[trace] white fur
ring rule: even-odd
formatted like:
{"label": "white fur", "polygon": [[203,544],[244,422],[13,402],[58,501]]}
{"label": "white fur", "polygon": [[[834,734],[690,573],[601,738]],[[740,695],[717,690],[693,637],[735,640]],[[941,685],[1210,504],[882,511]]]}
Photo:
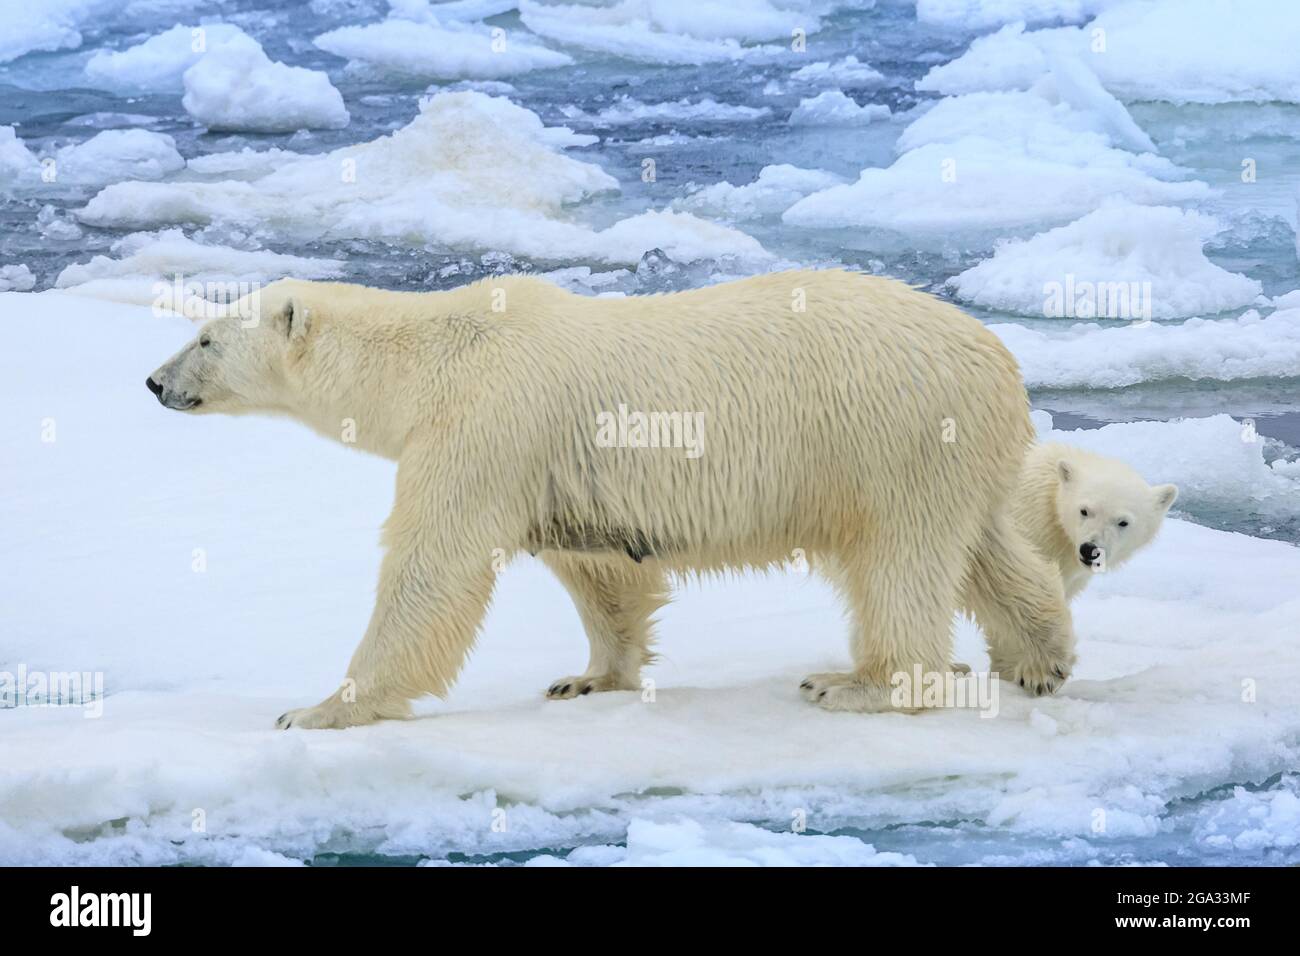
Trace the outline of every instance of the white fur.
{"label": "white fur", "polygon": [[[1039,552],[1059,567],[1068,601],[1082,591],[1096,573],[1114,571],[1154,538],[1179,491],[1175,485],[1165,484],[1153,487],[1124,462],[1060,444],[1035,445],[1027,455],[1012,507],[1017,524]],[[1100,556],[1087,563],[1080,551],[1085,544],[1100,548]]]}
{"label": "white fur", "polygon": [[[950,667],[952,613],[963,595],[984,629],[996,664],[1037,694],[1059,687],[1074,661],[1072,627],[1058,576],[1016,529],[1007,509],[1017,472],[1033,434],[1017,364],[995,335],[960,310],[894,281],[835,271],[779,273],[672,295],[608,299],[578,297],[532,277],[503,277],[440,293],[397,293],[339,284],[284,281],[261,292],[262,321],[251,329],[228,317],[216,321],[150,379],[164,405],[194,412],[268,412],[292,415],[320,432],[399,462],[375,610],[341,689],[317,706],[288,713],[279,726],[340,727],[403,715],[412,696],[447,693],[476,635],[502,558],[525,550],[541,554],[574,599],[592,645],[588,671],[552,684],[551,697],[636,687],[651,643],[651,615],[668,597],[668,575],[778,566],[798,553],[831,576],[852,611],[852,672],[817,676],[812,698],[828,710],[886,710],[891,674]],[[674,411],[703,416],[701,455],[675,448],[605,447],[597,436],[597,418],[622,406],[645,412]]]}

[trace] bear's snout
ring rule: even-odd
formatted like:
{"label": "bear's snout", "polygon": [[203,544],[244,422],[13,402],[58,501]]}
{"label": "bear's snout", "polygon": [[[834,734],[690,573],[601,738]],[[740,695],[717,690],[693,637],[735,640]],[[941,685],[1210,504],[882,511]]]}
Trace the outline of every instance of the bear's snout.
{"label": "bear's snout", "polygon": [[150,392],[161,399],[163,387],[160,383],[156,382],[151,376],[146,379],[146,385]]}
{"label": "bear's snout", "polygon": [[1101,553],[1101,549],[1093,543],[1086,542],[1079,547],[1080,558],[1085,565],[1091,566]]}

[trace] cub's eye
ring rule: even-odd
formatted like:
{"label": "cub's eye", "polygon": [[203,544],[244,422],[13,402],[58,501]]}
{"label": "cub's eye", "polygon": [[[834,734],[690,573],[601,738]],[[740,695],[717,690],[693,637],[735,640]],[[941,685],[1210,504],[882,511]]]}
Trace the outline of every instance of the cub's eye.
{"label": "cub's eye", "polygon": [[1089,516],[1089,512],[1087,508],[1082,508],[1080,511],[1081,516],[1085,518]]}
{"label": "cub's eye", "polygon": [[1126,528],[1129,523],[1127,520],[1123,520],[1118,521],[1118,526],[1121,528]]}
{"label": "cub's eye", "polygon": [[199,343],[200,347],[207,348],[211,344],[211,340],[209,336],[205,335],[200,338]]}

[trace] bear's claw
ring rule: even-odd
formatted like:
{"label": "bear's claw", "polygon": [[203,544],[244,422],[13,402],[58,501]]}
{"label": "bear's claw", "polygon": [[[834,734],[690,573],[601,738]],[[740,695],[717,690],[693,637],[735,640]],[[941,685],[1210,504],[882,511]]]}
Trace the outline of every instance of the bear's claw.
{"label": "bear's claw", "polygon": [[590,676],[584,675],[560,678],[552,683],[546,691],[546,698],[550,700],[564,700],[587,695],[593,692],[636,689],[637,684],[628,680],[621,680],[611,675],[600,675]]}

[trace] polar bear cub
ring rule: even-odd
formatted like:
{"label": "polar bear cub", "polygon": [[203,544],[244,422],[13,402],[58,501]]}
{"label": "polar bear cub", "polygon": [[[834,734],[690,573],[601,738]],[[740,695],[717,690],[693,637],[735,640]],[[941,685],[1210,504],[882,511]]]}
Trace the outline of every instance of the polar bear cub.
{"label": "polar bear cub", "polygon": [[1037,550],[1060,568],[1067,602],[1082,591],[1095,573],[1116,569],[1154,538],[1179,492],[1175,484],[1150,485],[1126,463],[1062,444],[1039,444],[1028,451],[1011,509],[1016,523]]}

